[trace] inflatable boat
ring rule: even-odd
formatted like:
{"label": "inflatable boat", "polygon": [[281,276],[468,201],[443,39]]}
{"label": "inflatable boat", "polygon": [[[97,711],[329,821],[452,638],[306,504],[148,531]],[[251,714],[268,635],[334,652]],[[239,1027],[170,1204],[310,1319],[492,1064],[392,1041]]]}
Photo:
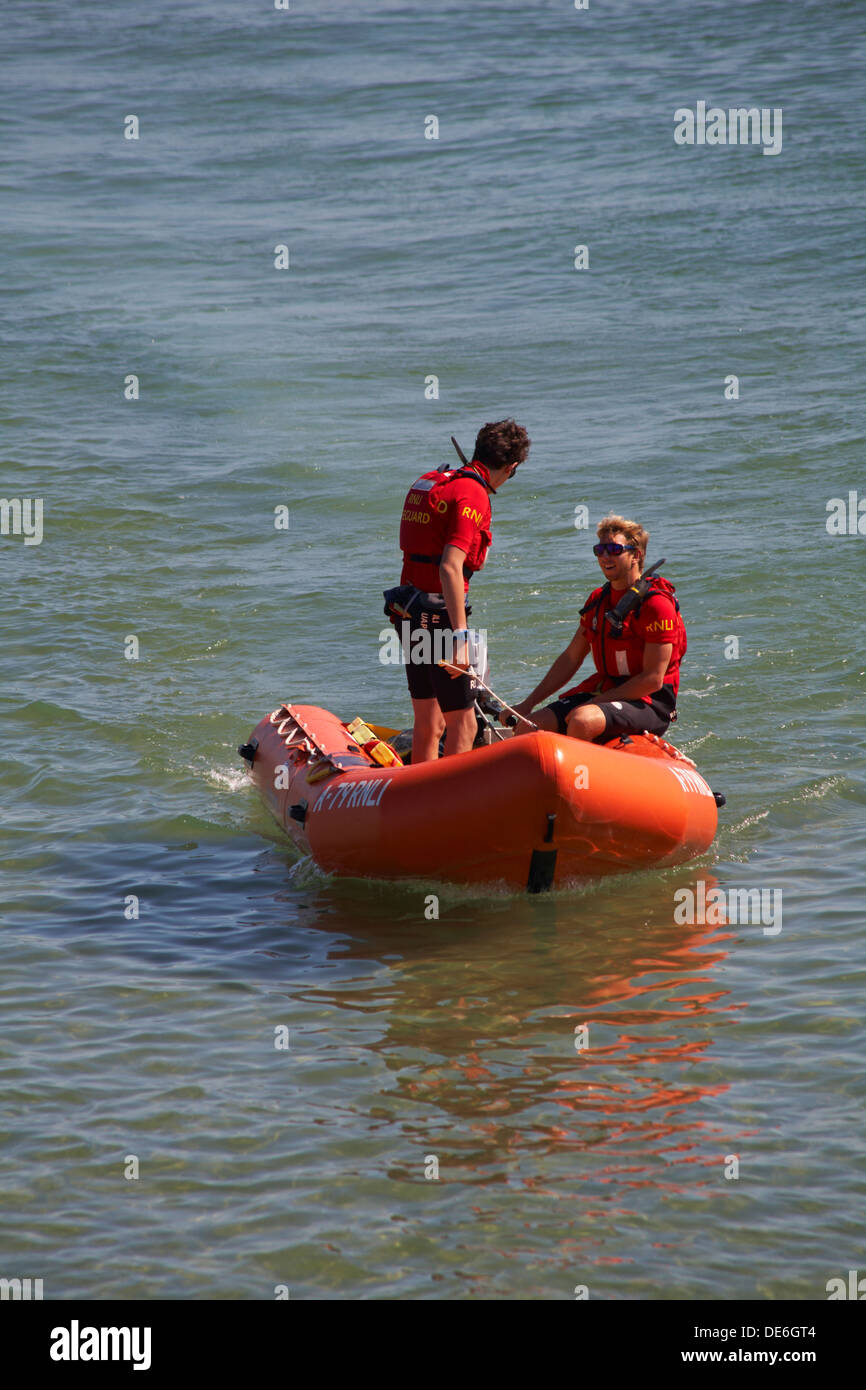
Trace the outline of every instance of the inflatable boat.
{"label": "inflatable boat", "polygon": [[539,893],[567,880],[681,863],[707,850],[717,829],[717,798],[692,761],[667,742],[653,735],[635,734],[603,746],[540,731],[412,767],[391,752],[384,767],[379,736],[396,732],[370,726],[378,738],[371,743],[332,713],[315,706],[284,703],[261,720],[240,752],[247,762],[252,780],[278,823],[323,870],[339,875],[389,879],[433,879],[465,884],[495,883]]}

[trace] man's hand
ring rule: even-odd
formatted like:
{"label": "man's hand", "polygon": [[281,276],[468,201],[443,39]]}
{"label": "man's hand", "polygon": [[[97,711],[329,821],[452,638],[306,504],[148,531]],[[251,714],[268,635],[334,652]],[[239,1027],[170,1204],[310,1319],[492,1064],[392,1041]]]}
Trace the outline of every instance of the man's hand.
{"label": "man's hand", "polygon": [[[535,703],[529,699],[527,699],[512,707],[515,713],[521,715],[525,719],[529,720]],[[507,710],[503,710],[499,716],[499,722],[505,725],[511,716]]]}
{"label": "man's hand", "polygon": [[483,674],[487,662],[486,649],[486,638],[483,630],[473,629],[461,630],[455,629],[453,633],[453,651],[452,664],[464,671],[473,670],[479,676]]}
{"label": "man's hand", "polygon": [[469,665],[469,658],[468,639],[466,634],[459,636],[455,636],[453,644],[453,657],[452,664],[468,671]]}

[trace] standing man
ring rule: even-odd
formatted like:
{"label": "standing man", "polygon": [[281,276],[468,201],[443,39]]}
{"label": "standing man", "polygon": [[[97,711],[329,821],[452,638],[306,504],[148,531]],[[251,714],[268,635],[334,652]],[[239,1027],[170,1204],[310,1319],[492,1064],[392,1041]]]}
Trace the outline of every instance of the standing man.
{"label": "standing man", "polygon": [[510,419],[484,425],[477,436],[471,462],[457,470],[425,472],[409,489],[402,512],[399,541],[403,556],[401,579],[404,609],[390,612],[408,613],[409,635],[423,627],[432,639],[427,644],[430,659],[422,662],[407,661],[406,671],[414,714],[412,764],[436,759],[441,735],[446,732],[445,755],[471,750],[476,735],[475,683],[470,675],[453,678],[434,661],[432,638],[439,632],[446,645],[453,638],[453,664],[468,666],[468,640],[466,595],[471,575],[483,567],[492,538],[490,498],[527,458],[531,442],[525,429]]}
{"label": "standing man", "polygon": [[[606,582],[591,593],[580,613],[581,623],[570,643],[530,695],[514,709],[532,720],[538,728],[604,744],[624,734],[647,731],[662,736],[675,714],[680,662],[687,647],[686,632],[673,586],[660,575],[641,580],[649,534],[640,524],[611,514],[598,523],[598,542],[593,548]],[[534,707],[569,681],[590,651],[595,663],[595,673],[533,716]],[[639,604],[627,615],[619,631],[605,617],[634,585],[641,596]],[[532,733],[530,726],[520,723],[515,733]]]}

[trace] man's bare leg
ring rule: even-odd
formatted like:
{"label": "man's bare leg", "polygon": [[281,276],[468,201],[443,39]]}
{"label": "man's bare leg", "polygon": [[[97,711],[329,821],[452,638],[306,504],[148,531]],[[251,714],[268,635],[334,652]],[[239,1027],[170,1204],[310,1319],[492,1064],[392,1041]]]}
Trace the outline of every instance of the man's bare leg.
{"label": "man's bare leg", "polygon": [[439,754],[439,741],[447,726],[438,702],[435,698],[421,699],[412,699],[414,717],[412,752],[412,765],[438,759]]}
{"label": "man's bare leg", "polygon": [[606,726],[606,719],[603,711],[597,704],[584,704],[571,711],[567,718],[567,733],[569,737],[592,741],[605,732]]}
{"label": "man's bare leg", "polygon": [[476,711],[473,706],[466,710],[449,711],[444,714],[446,733],[446,739],[443,757],[468,751],[473,747],[477,729]]}

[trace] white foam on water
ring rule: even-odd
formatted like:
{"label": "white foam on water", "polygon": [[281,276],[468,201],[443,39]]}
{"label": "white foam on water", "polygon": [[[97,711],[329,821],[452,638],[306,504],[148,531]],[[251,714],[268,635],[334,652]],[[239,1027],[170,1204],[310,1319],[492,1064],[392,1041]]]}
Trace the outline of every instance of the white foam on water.
{"label": "white foam on water", "polygon": [[205,771],[205,779],[211,784],[231,792],[237,792],[250,785],[249,775],[242,769],[230,769],[210,768]]}

